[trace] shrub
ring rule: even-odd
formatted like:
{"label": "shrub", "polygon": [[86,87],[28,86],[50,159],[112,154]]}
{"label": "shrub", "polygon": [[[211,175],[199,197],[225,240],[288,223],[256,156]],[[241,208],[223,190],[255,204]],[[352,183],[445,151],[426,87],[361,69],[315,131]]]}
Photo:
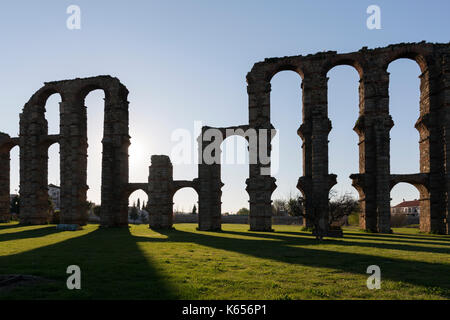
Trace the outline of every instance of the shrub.
{"label": "shrub", "polygon": [[59,224],[60,222],[60,210],[54,210],[51,218],[51,223],[54,224]]}
{"label": "shrub", "polygon": [[351,226],[359,226],[359,213],[357,212],[352,212],[348,217],[348,224]]}
{"label": "shrub", "polygon": [[401,227],[407,225],[407,222],[408,218],[406,214],[395,214],[391,215],[391,227]]}
{"label": "shrub", "polygon": [[249,215],[250,212],[248,208],[242,208],[235,214],[240,215]]}

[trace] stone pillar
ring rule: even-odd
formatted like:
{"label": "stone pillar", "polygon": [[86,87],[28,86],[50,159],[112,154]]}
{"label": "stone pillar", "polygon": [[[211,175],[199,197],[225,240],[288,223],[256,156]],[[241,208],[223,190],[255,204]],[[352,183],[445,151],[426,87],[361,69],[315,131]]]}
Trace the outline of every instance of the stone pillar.
{"label": "stone pillar", "polygon": [[76,92],[66,92],[64,96],[66,98],[60,104],[60,165],[61,187],[61,205],[60,224],[76,224],[81,226],[87,224],[88,213],[86,193],[88,188],[87,183],[87,122],[86,107],[83,101]]}
{"label": "stone pillar", "polygon": [[[309,114],[305,116],[305,109],[303,109],[303,122],[297,131],[297,133],[302,140],[303,166],[303,176],[298,179],[297,187],[301,192],[304,198],[304,206],[306,212],[313,212],[313,207],[312,172],[312,146],[311,142],[312,134],[312,127],[311,118]],[[303,218],[303,226],[309,229],[314,229],[314,222],[312,218],[308,215]]]}
{"label": "stone pillar", "polygon": [[203,141],[203,134],[206,127],[202,128],[202,134],[198,139],[199,151],[198,178],[196,182],[198,190],[198,204],[199,208],[198,219],[198,229],[204,231],[214,231],[221,230],[221,202],[222,188],[223,184],[221,180],[221,172],[220,155],[216,155],[217,148],[213,150],[211,156],[217,160],[213,163],[206,163],[205,159],[203,156],[208,145],[218,144],[220,149],[220,143],[216,141],[214,136],[211,141]]}
{"label": "stone pillar", "polygon": [[104,227],[119,227],[128,226],[128,195],[127,191],[129,174],[128,161],[128,150],[130,143],[129,129],[128,102],[126,99],[128,92],[122,85],[118,84],[118,88],[114,87],[106,94],[105,103],[104,135],[102,142],[103,146],[102,169],[101,219],[101,225]]}
{"label": "stone pillar", "polygon": [[251,163],[249,167],[249,177],[246,182],[247,186],[246,190],[249,194],[250,210],[249,222],[251,231],[273,231],[272,226],[272,203],[271,196],[276,187],[275,178],[271,177],[270,172],[271,140],[274,135],[273,127],[270,121],[270,94],[271,86],[269,82],[263,81],[257,82],[249,83],[248,87],[249,103],[249,127],[256,130],[257,136],[257,146],[249,145],[249,150],[250,160],[254,159],[256,163]]}
{"label": "stone pillar", "polygon": [[358,191],[365,196],[360,199],[362,211],[360,218],[360,227],[368,231],[375,232],[390,233],[390,141],[389,132],[393,124],[392,120],[389,114],[389,75],[385,70],[379,69],[369,69],[364,71],[360,84],[359,90],[360,94],[360,116],[355,125],[354,130],[359,134],[359,142],[360,174],[351,176],[355,184],[359,185]]}
{"label": "stone pillar", "polygon": [[444,114],[439,117],[443,123],[442,127],[443,129],[443,135],[445,142],[444,150],[445,154],[445,161],[443,164],[445,167],[445,172],[444,176],[446,189],[444,190],[445,196],[445,211],[440,215],[443,215],[444,221],[443,232],[450,235],[450,49],[447,49],[445,53],[442,53],[440,86],[442,89],[440,95],[441,109]]}
{"label": "stone pillar", "polygon": [[374,127],[375,131],[377,163],[377,174],[376,181],[377,195],[376,199],[377,205],[377,215],[378,219],[377,224],[378,232],[383,233],[390,233],[392,232],[390,224],[390,151],[390,136],[389,132],[393,125],[393,121],[389,114],[385,114],[377,117],[376,122]]}
{"label": "stone pillar", "polygon": [[10,139],[9,135],[0,132],[0,223],[9,222],[11,217],[10,216],[10,150],[6,145]]}
{"label": "stone pillar", "polygon": [[148,201],[149,215],[149,226],[153,229],[165,229],[172,228],[173,224],[173,168],[169,157],[164,155],[153,155],[151,158],[151,165],[149,169]]}
{"label": "stone pillar", "polygon": [[46,141],[48,129],[47,122],[45,118],[45,107],[32,99],[25,105],[23,112],[20,116],[20,196],[21,200],[20,221],[23,224],[31,224],[36,225],[49,223],[51,216],[49,209],[48,182],[48,150],[47,145],[42,142]]}
{"label": "stone pillar", "polygon": [[327,235],[329,226],[329,191],[336,182],[336,175],[328,173],[328,135],[331,129],[331,122],[328,117],[327,112],[327,85],[328,77],[319,73],[306,73],[302,82],[303,92],[303,123],[298,132],[303,140],[303,157],[304,161],[303,168],[304,176],[300,178],[297,187],[303,192],[305,199],[305,209],[307,218],[305,221],[306,226],[313,226],[315,235],[323,236]]}
{"label": "stone pillar", "polygon": [[421,116],[416,126],[421,135],[420,149],[421,159],[421,172],[429,172],[429,180],[428,184],[429,198],[429,211],[420,212],[420,231],[442,234],[448,233],[448,209],[450,177],[448,170],[450,162],[448,155],[449,145],[450,119],[449,121],[450,91],[449,87],[450,79],[450,52],[435,58],[442,64],[430,64],[420,77],[421,81],[421,99],[420,106]]}

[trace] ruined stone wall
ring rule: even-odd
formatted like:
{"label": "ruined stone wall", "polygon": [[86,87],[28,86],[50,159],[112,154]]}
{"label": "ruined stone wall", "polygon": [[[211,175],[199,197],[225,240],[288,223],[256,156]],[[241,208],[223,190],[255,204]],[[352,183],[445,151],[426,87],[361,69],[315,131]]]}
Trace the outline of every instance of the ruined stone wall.
{"label": "ruined stone wall", "polygon": [[[105,92],[105,111],[103,144],[101,225],[106,227],[127,225],[127,207],[128,201],[125,190],[128,184],[128,149],[129,145],[128,124],[128,92],[118,79],[106,76],[50,82],[36,92],[26,104],[20,117],[20,171],[21,223],[44,224],[49,222],[48,194],[47,183],[48,147],[54,143],[60,143],[61,205],[61,223],[84,225],[88,222],[86,194],[88,189],[87,182],[87,121],[84,100],[88,93],[99,88]],[[61,96],[60,113],[60,135],[48,135],[48,128],[45,116],[45,105],[48,97],[56,92]]]}
{"label": "ruined stone wall", "polygon": [[[249,103],[249,124],[239,128],[259,131],[257,143],[249,146],[250,158],[256,157],[256,161],[250,163],[246,189],[250,199],[250,229],[257,231],[272,231],[271,196],[276,187],[275,180],[270,174],[270,162],[263,162],[260,150],[264,147],[270,160],[271,144],[274,133],[270,115],[270,81],[275,74],[284,70],[292,70],[302,77],[303,104],[302,121],[297,132],[303,142],[303,176],[299,178],[297,186],[304,196],[307,215],[304,223],[315,228],[316,233],[327,235],[329,225],[328,206],[329,191],[336,183],[336,175],[329,172],[328,153],[328,136],[332,128],[328,114],[327,87],[327,71],[338,65],[351,65],[360,75],[359,98],[359,117],[354,128],[359,137],[359,173],[351,175],[353,185],[359,192],[362,211],[359,223],[367,231],[390,233],[390,191],[394,183],[405,182],[414,184],[420,190],[421,212],[420,229],[424,232],[449,233],[450,151],[450,44],[433,44],[424,42],[393,45],[383,48],[371,49],[363,48],[357,52],[341,54],[331,51],[309,55],[267,59],[255,64],[247,76]],[[21,223],[41,224],[49,222],[47,179],[48,147],[54,143],[60,143],[61,193],[61,219],[63,223],[84,225],[87,221],[86,199],[87,135],[85,96],[92,90],[100,89],[105,92],[105,111],[103,143],[101,225],[105,227],[127,226],[129,186],[128,179],[128,149],[130,142],[128,123],[128,91],[118,79],[107,76],[50,82],[34,94],[24,107],[20,119],[20,137],[15,143],[20,145],[20,169]],[[408,58],[417,62],[422,72],[421,77],[420,116],[415,126],[420,134],[420,173],[404,177],[390,173],[390,130],[394,124],[389,113],[389,63],[400,58]],[[153,217],[150,225],[156,227],[172,227],[173,195],[180,187],[191,186],[199,193],[199,230],[219,230],[221,226],[221,199],[222,189],[220,162],[209,163],[199,162],[199,177],[191,182],[173,181],[171,160],[165,156],[153,156],[148,187]],[[10,137],[0,134],[0,180],[4,186],[0,191],[0,215],[9,211],[9,150],[14,143],[4,144]],[[55,93],[60,94],[60,134],[49,136],[44,107],[48,97]],[[212,137],[205,145],[203,134],[208,127],[204,127],[199,142],[199,157],[217,138]],[[217,128],[222,134],[222,141],[228,136],[222,132],[228,128]],[[220,159],[220,147],[216,156]]]}
{"label": "ruined stone wall", "polygon": [[[328,195],[331,188],[336,182],[336,176],[328,172],[328,135],[332,127],[327,110],[327,72],[337,65],[349,65],[355,68],[360,76],[360,93],[359,117],[354,129],[359,136],[359,173],[351,176],[353,184],[360,194],[360,200],[363,211],[360,218],[362,228],[376,232],[391,232],[390,223],[390,184],[392,179],[390,169],[390,130],[394,124],[389,113],[389,74],[387,70],[389,63],[400,58],[407,58],[416,61],[422,70],[421,80],[420,117],[416,125],[420,134],[421,174],[427,175],[427,187],[421,189],[421,207],[424,213],[420,225],[421,231],[430,232],[448,233],[448,196],[450,181],[446,174],[450,163],[446,155],[449,150],[447,140],[449,124],[448,108],[450,100],[449,96],[449,44],[434,44],[422,42],[416,43],[392,45],[384,48],[370,49],[364,48],[357,52],[341,54],[331,51],[310,55],[267,59],[262,62],[256,63],[247,77],[249,100],[249,125],[254,128],[267,128],[271,126],[270,117],[270,81],[275,74],[284,70],[291,70],[298,73],[302,78],[303,102],[303,117],[298,132],[303,142],[303,176],[299,178],[298,187],[305,197],[308,218],[305,224],[314,225],[322,234],[327,234],[328,214]],[[250,179],[268,179],[259,172],[261,166],[255,165],[251,172]],[[264,202],[268,210],[270,196],[267,191]]]}

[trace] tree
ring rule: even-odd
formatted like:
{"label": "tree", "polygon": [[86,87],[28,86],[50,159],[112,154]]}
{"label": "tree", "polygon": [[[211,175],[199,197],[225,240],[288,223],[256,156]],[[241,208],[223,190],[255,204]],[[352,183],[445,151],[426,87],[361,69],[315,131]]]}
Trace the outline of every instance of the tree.
{"label": "tree", "polygon": [[94,215],[97,215],[95,216],[100,217],[101,206],[98,205],[94,205],[93,211]]}
{"label": "tree", "polygon": [[345,193],[344,195],[338,196],[336,192],[332,190],[330,193],[329,211],[330,213],[329,217],[330,221],[330,224],[334,223],[338,223],[340,221],[345,217],[355,212],[360,212],[360,206],[358,201],[353,197],[351,193]]}
{"label": "tree", "polygon": [[299,195],[295,197],[290,196],[286,203],[288,214],[291,216],[296,216],[294,217],[300,216],[304,216],[304,204],[303,206],[304,198]]}
{"label": "tree", "polygon": [[145,213],[141,213],[140,218],[142,222],[146,224],[146,223],[150,223],[149,222],[147,215]]}
{"label": "tree", "polygon": [[192,214],[195,214],[193,215],[197,214],[197,209],[196,205],[194,205],[192,210]]}
{"label": "tree", "polygon": [[239,209],[236,214],[239,215],[241,215],[246,216],[244,215],[249,215],[250,212],[249,209],[248,209],[244,207],[240,209]]}
{"label": "tree", "polygon": [[273,215],[277,216],[282,215],[283,212],[288,212],[288,204],[286,200],[278,199],[277,199],[273,201],[272,208]]}
{"label": "tree", "polygon": [[141,209],[140,200],[138,197],[137,204],[137,209],[140,210]]}
{"label": "tree", "polygon": [[131,220],[137,220],[139,217],[138,210],[136,206],[133,206],[131,209],[130,215],[129,216]]}
{"label": "tree", "polygon": [[14,214],[20,214],[20,199],[18,195],[15,195],[11,201],[10,208],[10,212]]}

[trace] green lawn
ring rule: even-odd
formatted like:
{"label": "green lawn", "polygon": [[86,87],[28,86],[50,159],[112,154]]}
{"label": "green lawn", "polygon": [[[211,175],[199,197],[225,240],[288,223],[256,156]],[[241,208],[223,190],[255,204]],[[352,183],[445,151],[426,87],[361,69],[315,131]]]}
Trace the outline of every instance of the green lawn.
{"label": "green lawn", "polygon": [[[79,232],[58,232],[53,225],[24,227],[12,223],[0,225],[0,274],[29,274],[55,280],[49,283],[7,289],[0,287],[0,299],[450,299],[450,236],[420,234],[413,228],[394,229],[395,234],[381,235],[361,232],[355,229],[346,229],[343,239],[327,239],[319,243],[308,232],[301,232],[299,226],[274,226],[275,233],[249,232],[247,225],[223,225],[223,232],[198,232],[195,224],[177,224],[172,231],[152,231],[143,225],[120,229],[99,229],[97,225],[89,225]],[[66,268],[70,265],[79,265],[82,272],[82,290],[66,290]],[[366,286],[367,277],[366,270],[369,265],[378,265],[381,269],[382,284],[380,290],[368,290]]]}

